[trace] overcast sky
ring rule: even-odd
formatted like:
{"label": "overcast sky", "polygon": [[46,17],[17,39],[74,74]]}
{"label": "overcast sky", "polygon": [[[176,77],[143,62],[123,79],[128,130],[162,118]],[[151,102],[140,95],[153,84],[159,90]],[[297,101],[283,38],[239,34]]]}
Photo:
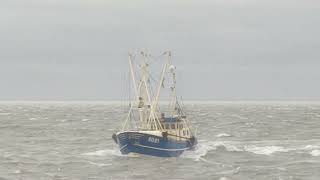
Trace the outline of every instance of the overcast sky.
{"label": "overcast sky", "polygon": [[0,100],[115,100],[124,99],[125,75],[128,69],[127,54],[129,49],[146,48],[156,55],[170,48],[173,52],[173,59],[176,64],[178,73],[178,91],[185,99],[194,100],[320,100],[320,0],[210,0],[194,1],[182,0],[178,1],[170,0],[131,0],[125,1],[113,0],[0,0]]}

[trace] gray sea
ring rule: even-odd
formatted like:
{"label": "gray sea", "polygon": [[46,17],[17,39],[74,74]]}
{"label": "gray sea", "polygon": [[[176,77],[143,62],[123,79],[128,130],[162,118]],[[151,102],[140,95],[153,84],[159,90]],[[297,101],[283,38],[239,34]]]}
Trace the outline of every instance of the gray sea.
{"label": "gray sea", "polygon": [[90,102],[66,103],[62,102],[46,103],[9,102],[0,104],[0,180],[38,180],[64,179],[68,180],[87,179],[95,180],[140,179],[175,179],[246,180],[250,179],[257,180],[289,180],[293,179],[310,180],[320,180],[320,105],[304,103],[299,104],[291,103],[209,103],[188,103],[184,106],[189,118],[197,129],[199,143],[196,150],[185,152],[180,158],[162,158],[146,156],[125,156],[120,154],[117,147],[111,138],[112,133],[119,128],[127,112],[126,105],[119,103],[101,103]]}

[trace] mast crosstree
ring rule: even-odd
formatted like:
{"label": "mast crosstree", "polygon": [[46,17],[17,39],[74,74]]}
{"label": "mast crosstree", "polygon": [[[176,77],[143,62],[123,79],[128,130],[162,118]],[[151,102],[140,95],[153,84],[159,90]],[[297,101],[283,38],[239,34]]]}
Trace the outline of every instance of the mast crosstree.
{"label": "mast crosstree", "polygon": [[[171,117],[178,116],[182,114],[181,106],[179,105],[178,100],[176,93],[176,72],[175,74],[176,67],[172,64],[171,55],[171,51],[167,51],[162,54],[162,56],[166,56],[164,65],[163,65],[159,80],[157,81],[156,88],[153,90],[151,87],[150,78],[155,79],[151,75],[149,71],[151,60],[150,55],[143,51],[142,51],[137,54],[142,57],[141,63],[138,67],[140,71],[136,71],[134,60],[136,56],[132,53],[129,53],[129,62],[131,78],[133,83],[134,94],[134,102],[130,106],[130,110],[122,129],[123,131],[128,125],[129,121],[133,120],[138,121],[139,126],[134,128],[138,129],[147,130],[158,130],[163,131],[163,127],[161,124],[161,114],[159,104],[159,98],[161,93],[161,89],[165,86],[164,85],[165,78],[168,73],[171,77],[172,81],[170,87],[171,94],[170,92],[169,108],[171,111],[170,113]],[[133,113],[134,109],[138,111],[138,117],[134,116]]]}

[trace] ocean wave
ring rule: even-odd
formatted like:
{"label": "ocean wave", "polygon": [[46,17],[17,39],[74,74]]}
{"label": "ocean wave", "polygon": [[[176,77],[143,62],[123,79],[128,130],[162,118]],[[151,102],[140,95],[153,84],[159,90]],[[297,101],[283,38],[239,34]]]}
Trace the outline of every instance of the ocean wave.
{"label": "ocean wave", "polygon": [[243,151],[234,145],[228,144],[222,141],[199,141],[198,145],[197,146],[194,150],[184,152],[182,155],[183,158],[188,158],[193,159],[196,161],[203,160],[203,157],[205,157],[209,151],[215,150],[219,147],[223,147],[224,148],[228,151]]}
{"label": "ocean wave", "polygon": [[251,152],[256,154],[265,155],[270,155],[276,152],[287,152],[290,150],[280,146],[268,146],[260,147],[258,146],[250,145],[248,146],[244,146],[244,150],[248,152]]}
{"label": "ocean wave", "polygon": [[223,177],[219,178],[219,180],[230,180],[230,179],[226,177]]}
{"label": "ocean wave", "polygon": [[225,133],[221,133],[217,135],[215,136],[217,137],[231,137],[232,135]]}
{"label": "ocean wave", "polygon": [[182,155],[181,157],[183,158],[187,158],[194,159],[196,161],[202,160],[200,159],[205,156],[209,151],[217,149],[216,148],[216,147],[211,145],[211,143],[207,141],[199,141],[199,142],[195,149],[190,151],[185,151]]}
{"label": "ocean wave", "polygon": [[309,153],[313,156],[320,156],[320,150],[313,150]]}
{"label": "ocean wave", "polygon": [[206,116],[210,113],[200,113],[199,116]]}
{"label": "ocean wave", "polygon": [[269,156],[276,153],[285,153],[294,151],[311,154],[313,156],[320,156],[320,146],[316,145],[305,145],[303,146],[299,145],[295,146],[295,147],[291,145],[287,146],[281,146],[276,143],[272,142],[247,142],[227,141],[200,141],[195,150],[191,151],[186,151],[182,157],[189,158],[193,159],[197,161],[202,160],[206,156],[208,152],[217,150],[222,148],[229,152],[247,152],[260,155],[265,155]]}
{"label": "ocean wave", "polygon": [[2,112],[1,111],[0,116],[7,116],[12,114],[10,113]]}
{"label": "ocean wave", "polygon": [[246,117],[236,114],[234,114],[230,116],[243,120],[246,120],[250,118]]}
{"label": "ocean wave", "polygon": [[222,175],[228,175],[233,174],[231,175],[238,174],[240,171],[240,167],[235,168],[230,170],[227,170],[219,172],[218,172],[215,174]]}
{"label": "ocean wave", "polygon": [[320,146],[316,145],[308,145],[306,146],[302,149],[309,150],[315,150],[320,149]]}
{"label": "ocean wave", "polygon": [[[186,151],[180,156],[183,158],[187,158],[192,159],[196,161],[205,160],[205,157],[209,152],[217,150],[221,151],[222,150],[230,152],[247,152],[259,155],[265,155],[269,156],[276,153],[285,153],[295,151],[302,153],[307,153],[313,156],[320,156],[320,146],[316,145],[308,145],[293,147],[287,147],[278,145],[274,145],[278,143],[266,142],[249,142],[227,141],[211,141],[199,140],[198,144],[194,150]],[[84,153],[81,155],[88,156],[101,156],[99,157],[108,156],[123,156],[118,149],[105,149],[103,150],[99,150],[91,152]],[[138,156],[132,153],[132,157],[136,157]]]}
{"label": "ocean wave", "polygon": [[21,174],[22,172],[22,170],[18,169],[14,171],[14,174]]}
{"label": "ocean wave", "polygon": [[238,147],[234,144],[232,144],[228,142],[220,141],[215,141],[217,142],[213,142],[212,145],[216,148],[220,147],[221,149],[221,147],[225,149],[230,152],[237,152],[244,151]]}
{"label": "ocean wave", "polygon": [[89,164],[94,165],[100,167],[109,166],[113,165],[111,164],[97,163],[89,161],[88,162]]}

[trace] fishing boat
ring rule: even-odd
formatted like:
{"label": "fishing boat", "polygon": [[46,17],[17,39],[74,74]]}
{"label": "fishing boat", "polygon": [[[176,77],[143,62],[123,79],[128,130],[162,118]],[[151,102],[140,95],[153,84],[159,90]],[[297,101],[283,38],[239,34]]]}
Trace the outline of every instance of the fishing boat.
{"label": "fishing boat", "polygon": [[[176,67],[172,64],[171,51],[166,51],[157,58],[155,58],[146,52],[142,51],[134,54],[129,52],[130,81],[129,84],[131,90],[133,87],[134,94],[131,101],[129,97],[129,109],[124,121],[120,130],[112,135],[113,139],[118,146],[122,154],[128,154],[132,153],[162,157],[176,157],[180,155],[186,150],[193,150],[197,143],[197,140],[185,113],[181,102],[178,98],[176,92]],[[150,70],[154,59],[161,59],[162,69],[159,73],[160,77],[156,81]],[[161,93],[165,88],[170,93],[167,93],[169,98],[167,101],[159,101]],[[141,61],[139,64],[135,61],[138,56]],[[167,88],[165,85],[165,80],[169,82]]]}

